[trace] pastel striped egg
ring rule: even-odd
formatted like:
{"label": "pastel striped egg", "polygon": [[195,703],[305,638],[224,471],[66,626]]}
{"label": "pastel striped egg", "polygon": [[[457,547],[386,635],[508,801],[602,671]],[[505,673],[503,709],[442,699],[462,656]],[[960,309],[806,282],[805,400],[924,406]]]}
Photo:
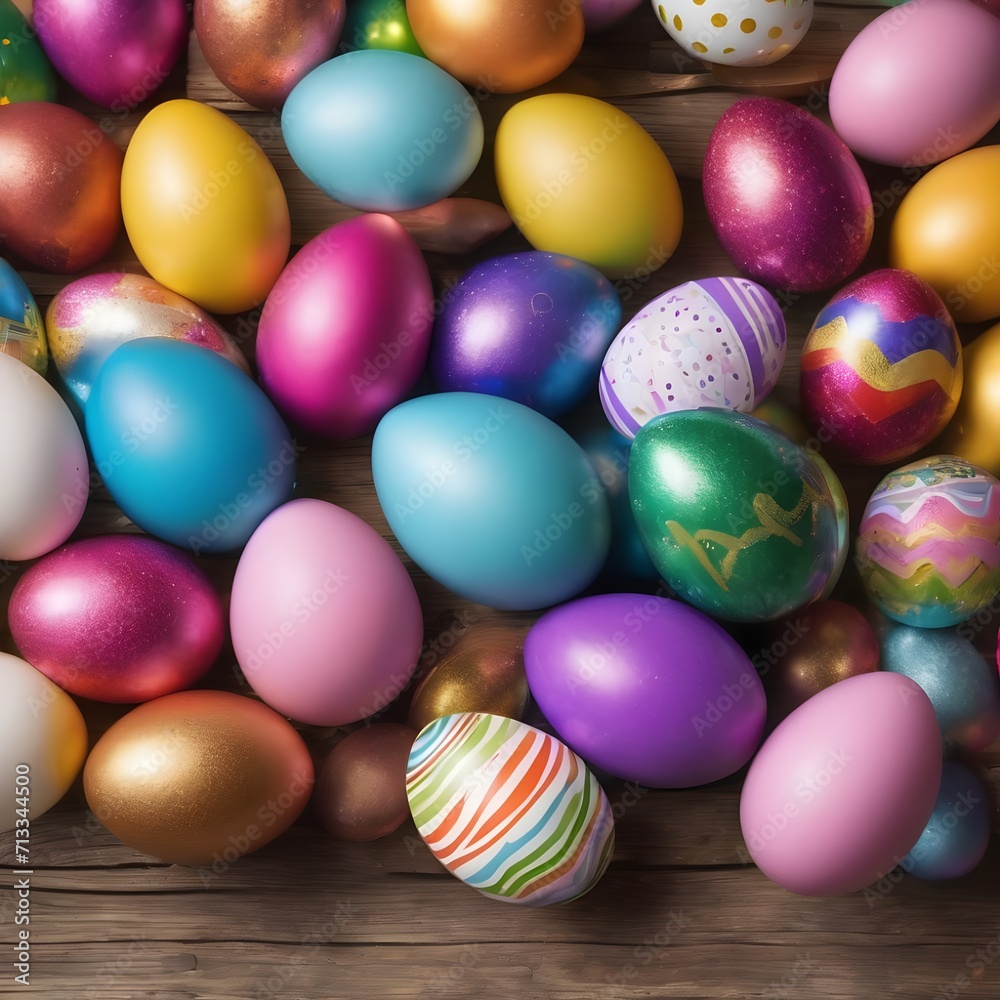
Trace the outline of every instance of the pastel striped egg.
{"label": "pastel striped egg", "polygon": [[716,277],[686,282],[649,301],[614,339],[605,356],[599,382],[600,397],[607,417],[619,432],[631,439],[648,420],[663,413],[702,407],[720,407],[747,412],[757,407],[778,382],[786,351],[786,332],[782,313],[775,299],[763,287],[745,278]]}
{"label": "pastel striped egg", "polygon": [[858,569],[869,596],[887,616],[905,624],[939,629],[960,623],[987,607],[1000,589],[1000,482],[987,472],[956,456],[940,455],[913,462],[885,476],[871,495],[862,517],[856,555]]}
{"label": "pastel striped egg", "polygon": [[566,902],[587,893],[604,874],[614,849],[614,825],[611,807],[598,781],[576,754],[550,735],[509,718],[482,713],[462,713],[440,717],[421,731],[410,752],[406,782],[407,796],[416,828],[435,857],[456,877],[487,896],[523,905],[538,906]]}

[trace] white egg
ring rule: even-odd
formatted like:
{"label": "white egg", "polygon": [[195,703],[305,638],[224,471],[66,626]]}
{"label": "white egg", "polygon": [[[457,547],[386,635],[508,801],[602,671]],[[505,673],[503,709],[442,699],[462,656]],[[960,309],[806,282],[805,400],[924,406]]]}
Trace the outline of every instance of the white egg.
{"label": "white egg", "polygon": [[714,63],[737,66],[763,66],[777,61],[793,50],[805,34],[813,17],[813,0],[662,0],[652,0],[652,6],[661,24],[671,37],[695,58]]}
{"label": "white egg", "polygon": [[4,692],[0,704],[0,773],[4,775],[5,793],[0,801],[0,833],[25,826],[24,820],[34,821],[59,801],[72,784],[83,765],[87,750],[87,729],[81,712],[71,697],[23,659],[6,653],[0,653],[0,688]]}
{"label": "white egg", "polygon": [[68,538],[81,520],[89,493],[88,460],[81,433],[68,407],[46,380],[22,362],[0,352],[0,524],[0,560],[26,560],[36,558],[54,549]]}

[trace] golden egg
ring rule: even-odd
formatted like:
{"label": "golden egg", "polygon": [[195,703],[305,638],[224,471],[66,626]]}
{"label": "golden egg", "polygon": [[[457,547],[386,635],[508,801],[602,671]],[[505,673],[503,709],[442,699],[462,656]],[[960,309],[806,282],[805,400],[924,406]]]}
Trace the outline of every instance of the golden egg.
{"label": "golden egg", "polygon": [[203,866],[226,865],[272,841],[292,824],[308,801],[314,778],[312,761],[303,740],[286,720],[260,702],[226,692],[199,690],[171,694],[143,704],[112,725],[93,748],[84,770],[84,788],[89,808],[108,830],[130,847],[172,863]]}

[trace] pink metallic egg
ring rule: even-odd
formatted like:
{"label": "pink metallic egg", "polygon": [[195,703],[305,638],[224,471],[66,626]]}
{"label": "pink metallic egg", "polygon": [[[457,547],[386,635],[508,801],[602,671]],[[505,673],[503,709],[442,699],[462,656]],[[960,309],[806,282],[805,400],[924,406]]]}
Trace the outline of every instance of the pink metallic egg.
{"label": "pink metallic egg", "polygon": [[9,621],[12,638],[25,659],[62,688],[77,696],[113,703],[142,702],[192,686],[212,665],[222,648],[225,631],[221,602],[208,578],[190,557],[160,541],[145,536],[115,535],[82,540],[62,547],[36,563],[20,578],[10,598]]}
{"label": "pink metallic egg", "polygon": [[404,399],[424,369],[428,353],[434,308],[430,275],[418,247],[398,222],[384,214],[368,214],[334,225],[306,244],[284,269],[267,298],[258,327],[256,357],[264,390],[290,421],[314,433],[332,439],[347,439],[370,432],[387,411]]}
{"label": "pink metallic egg", "polygon": [[847,146],[826,125],[802,108],[774,98],[755,96],[738,100],[719,119],[711,135],[704,162],[703,189],[708,215],[723,247],[742,272],[764,284],[802,292],[820,291],[839,283],[856,270],[869,250],[874,230],[873,203],[865,178]]}

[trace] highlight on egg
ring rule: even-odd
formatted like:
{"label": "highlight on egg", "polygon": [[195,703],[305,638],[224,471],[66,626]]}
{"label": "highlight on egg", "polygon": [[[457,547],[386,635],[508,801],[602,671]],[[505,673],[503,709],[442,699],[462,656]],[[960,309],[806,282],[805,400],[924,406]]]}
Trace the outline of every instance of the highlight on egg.
{"label": "highlight on egg", "polygon": [[46,375],[48,359],[48,340],[44,323],[34,297],[19,274],[7,261],[0,259],[0,352],[7,354],[24,363],[42,376]]}

